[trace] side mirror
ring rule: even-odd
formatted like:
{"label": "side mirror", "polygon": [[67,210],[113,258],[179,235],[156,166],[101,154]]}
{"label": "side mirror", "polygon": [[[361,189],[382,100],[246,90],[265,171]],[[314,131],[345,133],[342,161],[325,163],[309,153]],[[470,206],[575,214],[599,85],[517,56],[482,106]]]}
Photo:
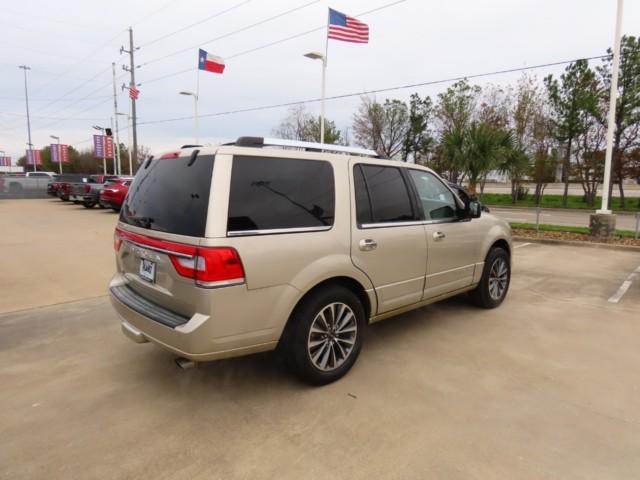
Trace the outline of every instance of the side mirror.
{"label": "side mirror", "polygon": [[471,199],[469,202],[467,212],[468,213],[467,217],[470,218],[479,218],[481,215],[482,210],[482,206],[479,200],[475,199]]}

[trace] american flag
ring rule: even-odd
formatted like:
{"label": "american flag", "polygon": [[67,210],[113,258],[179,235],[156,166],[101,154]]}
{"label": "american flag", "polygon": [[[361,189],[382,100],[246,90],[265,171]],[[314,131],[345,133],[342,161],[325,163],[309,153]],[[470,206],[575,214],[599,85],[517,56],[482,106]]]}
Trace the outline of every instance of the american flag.
{"label": "american flag", "polygon": [[139,93],[139,90],[133,85],[129,87],[129,95],[131,99],[136,100],[138,99],[140,91]]}
{"label": "american flag", "polygon": [[354,18],[332,9],[329,10],[328,38],[355,43],[368,43],[369,37],[369,29],[368,25]]}

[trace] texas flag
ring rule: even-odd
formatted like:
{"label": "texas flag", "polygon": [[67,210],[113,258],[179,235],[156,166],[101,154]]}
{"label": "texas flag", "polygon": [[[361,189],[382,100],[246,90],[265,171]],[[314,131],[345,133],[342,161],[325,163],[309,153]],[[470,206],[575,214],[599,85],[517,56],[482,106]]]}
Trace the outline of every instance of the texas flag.
{"label": "texas flag", "polygon": [[221,74],[222,74],[225,68],[224,60],[220,57],[210,54],[203,50],[199,48],[199,62],[198,69]]}

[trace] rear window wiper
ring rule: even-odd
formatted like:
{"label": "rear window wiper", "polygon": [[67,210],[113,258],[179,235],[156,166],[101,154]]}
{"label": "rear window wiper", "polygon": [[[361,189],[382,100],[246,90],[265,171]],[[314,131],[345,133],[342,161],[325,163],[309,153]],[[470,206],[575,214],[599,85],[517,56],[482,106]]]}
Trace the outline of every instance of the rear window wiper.
{"label": "rear window wiper", "polygon": [[149,229],[154,221],[154,219],[147,217],[132,217],[131,219],[137,227],[138,226]]}

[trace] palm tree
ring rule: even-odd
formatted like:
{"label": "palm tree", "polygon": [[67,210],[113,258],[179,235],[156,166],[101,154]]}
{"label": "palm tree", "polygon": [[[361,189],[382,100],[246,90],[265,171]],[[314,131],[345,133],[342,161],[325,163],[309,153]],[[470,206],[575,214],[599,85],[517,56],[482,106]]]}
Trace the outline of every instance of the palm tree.
{"label": "palm tree", "polygon": [[518,194],[523,177],[528,173],[531,165],[531,161],[525,150],[519,146],[514,146],[510,148],[507,148],[498,167],[499,171],[507,175],[511,181],[511,187],[512,203],[515,204],[518,199]]}

